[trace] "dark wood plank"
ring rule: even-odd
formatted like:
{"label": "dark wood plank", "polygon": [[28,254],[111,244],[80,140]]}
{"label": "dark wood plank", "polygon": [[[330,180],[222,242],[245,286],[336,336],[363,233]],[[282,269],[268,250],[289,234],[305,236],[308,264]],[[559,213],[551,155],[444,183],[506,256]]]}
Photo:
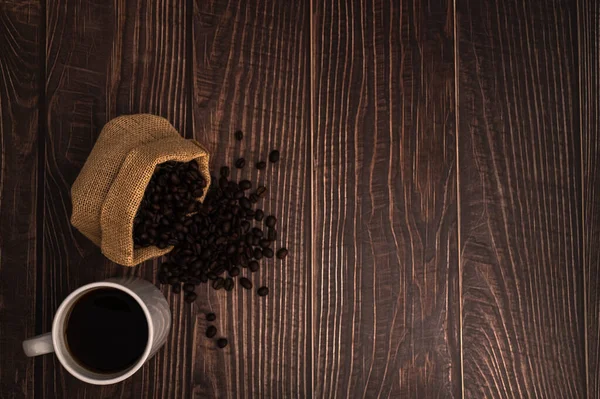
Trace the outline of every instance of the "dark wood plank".
{"label": "dark wood plank", "polygon": [[462,282],[462,325],[465,398],[521,398],[526,397],[585,398],[583,271],[581,244],[581,170],[577,70],[576,4],[570,1],[462,0],[457,2],[459,94],[459,157],[460,239]]}
{"label": "dark wood plank", "polygon": [[39,226],[37,206],[38,200],[38,105],[41,88],[41,47],[43,40],[41,1],[5,1],[0,4],[0,314],[0,398],[31,398],[34,394],[34,360],[24,357],[21,344],[22,340],[42,331],[36,331],[35,307],[36,303],[36,265],[38,258],[36,235]]}
{"label": "dark wood plank", "polygon": [[598,244],[600,240],[600,75],[600,3],[593,0],[579,0],[578,5],[578,37],[579,89],[581,130],[582,134],[583,200],[583,246],[584,284],[586,288],[586,332],[587,356],[588,398],[600,398],[600,248]]}
{"label": "dark wood plank", "polygon": [[[133,274],[152,280],[155,275],[156,261],[130,269],[107,262],[95,246],[70,226],[69,219],[71,213],[70,188],[93,146],[102,126],[110,119],[121,114],[147,112],[167,117],[183,134],[189,135],[191,94],[188,83],[189,60],[187,56],[190,30],[188,3],[173,0],[96,2],[52,0],[47,3],[47,115],[48,135],[46,142],[45,179],[44,257],[42,262],[43,286],[39,293],[45,299],[43,313],[45,329],[49,329],[53,314],[62,300],[78,286],[114,275]],[[173,316],[173,328],[166,346],[136,375],[123,383],[106,387],[96,387],[78,382],[62,368],[54,357],[46,357],[44,365],[43,397],[111,397],[176,398],[189,397],[191,393],[190,377],[193,334],[190,308],[182,305],[180,297],[169,297]]]}
{"label": "dark wood plank", "polygon": [[[205,286],[198,292],[197,309],[203,312],[211,310],[218,314],[217,327],[229,338],[230,346],[225,350],[217,350],[214,343],[202,336],[207,324],[201,313],[195,320],[195,359],[193,371],[194,397],[284,398],[313,396],[311,377],[312,367],[311,289],[310,162],[310,73],[309,64],[310,46],[309,1],[214,0],[195,2],[193,24],[194,36],[194,136],[211,150],[213,168],[232,164],[241,154],[251,163],[241,172],[234,172],[233,177],[245,176],[254,182],[262,182],[270,189],[268,197],[262,204],[264,211],[278,216],[279,245],[286,245],[292,253],[285,261],[263,261],[261,270],[251,277],[255,284],[266,284],[271,290],[268,297],[259,299],[254,292],[233,292],[215,291]],[[259,159],[265,160],[270,150],[280,148],[282,159],[277,165],[270,164],[264,172],[257,173],[252,165]],[[241,143],[234,141],[233,134],[236,129],[242,129],[246,136]]]}
{"label": "dark wood plank", "polygon": [[378,0],[348,1],[315,1],[314,37],[315,127],[315,272],[315,397],[415,398],[460,397],[461,393],[458,329],[458,276],[454,93],[454,33],[452,1],[395,2]]}

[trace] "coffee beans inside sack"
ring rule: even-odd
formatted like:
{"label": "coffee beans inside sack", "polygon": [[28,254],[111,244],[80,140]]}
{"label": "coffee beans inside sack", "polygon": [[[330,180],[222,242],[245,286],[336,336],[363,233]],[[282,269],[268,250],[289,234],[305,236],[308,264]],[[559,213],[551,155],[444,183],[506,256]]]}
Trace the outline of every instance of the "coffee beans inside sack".
{"label": "coffee beans inside sack", "polygon": [[[102,130],[94,147],[72,187],[71,193],[73,205],[71,223],[82,233],[100,247],[105,256],[116,263],[126,266],[134,266],[146,260],[163,255],[173,248],[171,244],[161,248],[156,245],[143,246],[143,241],[136,245],[133,238],[135,219],[144,196],[148,184],[151,180],[157,166],[170,162],[188,163],[188,170],[192,161],[198,168],[193,167],[198,176],[197,183],[194,190],[198,195],[202,189],[202,196],[194,197],[194,202],[202,201],[204,197],[204,188],[210,185],[209,154],[200,144],[193,140],[184,139],[166,119],[154,115],[140,114],[118,117],[108,122]],[[187,190],[192,186],[183,186]]]}

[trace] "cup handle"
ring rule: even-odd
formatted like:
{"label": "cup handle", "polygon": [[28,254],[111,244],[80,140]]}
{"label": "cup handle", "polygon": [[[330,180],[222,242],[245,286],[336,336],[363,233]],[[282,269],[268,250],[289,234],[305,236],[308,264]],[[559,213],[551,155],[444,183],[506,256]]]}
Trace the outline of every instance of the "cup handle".
{"label": "cup handle", "polygon": [[51,353],[55,351],[54,346],[52,340],[52,333],[46,333],[23,341],[23,349],[27,357],[31,357]]}

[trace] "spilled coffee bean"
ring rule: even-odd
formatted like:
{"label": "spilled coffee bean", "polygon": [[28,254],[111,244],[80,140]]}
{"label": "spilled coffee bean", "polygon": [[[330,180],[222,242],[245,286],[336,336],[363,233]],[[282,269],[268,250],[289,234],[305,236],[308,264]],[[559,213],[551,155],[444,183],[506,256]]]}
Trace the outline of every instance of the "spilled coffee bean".
{"label": "spilled coffee bean", "polygon": [[228,340],[224,338],[221,338],[217,340],[217,346],[220,348],[225,348],[228,344]]}
{"label": "spilled coffee bean", "polygon": [[217,331],[216,327],[215,327],[211,325],[211,326],[208,327],[206,331],[206,337],[209,338],[213,338],[217,333]]}
{"label": "spilled coffee bean", "polygon": [[244,277],[243,276],[240,280],[240,284],[243,288],[248,289],[252,289],[252,282],[248,279]]}
{"label": "spilled coffee bean", "polygon": [[278,150],[273,150],[269,155],[269,160],[271,163],[275,163],[279,161],[280,157],[280,154]]}
{"label": "spilled coffee bean", "polygon": [[243,158],[239,158],[235,163],[236,168],[241,169],[245,166],[245,159]]}

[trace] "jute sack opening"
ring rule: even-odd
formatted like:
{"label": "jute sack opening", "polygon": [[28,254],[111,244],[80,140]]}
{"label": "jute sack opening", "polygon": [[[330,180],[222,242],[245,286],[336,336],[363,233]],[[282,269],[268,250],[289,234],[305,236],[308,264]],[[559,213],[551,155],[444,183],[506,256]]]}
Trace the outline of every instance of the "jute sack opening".
{"label": "jute sack opening", "polygon": [[[112,261],[125,266],[134,266],[146,260],[163,255],[171,251],[173,247],[163,249],[153,246],[134,250],[133,234],[133,222],[147,185],[157,165],[169,161],[187,162],[196,159],[200,172],[207,182],[207,188],[210,184],[209,154],[200,144],[193,140],[185,140],[165,118],[147,114],[138,114],[118,117],[110,121],[104,126],[96,143],[84,166],[73,185],[71,191],[73,206],[71,222],[77,229],[101,248],[103,254]],[[202,201],[204,197],[197,199]]]}

